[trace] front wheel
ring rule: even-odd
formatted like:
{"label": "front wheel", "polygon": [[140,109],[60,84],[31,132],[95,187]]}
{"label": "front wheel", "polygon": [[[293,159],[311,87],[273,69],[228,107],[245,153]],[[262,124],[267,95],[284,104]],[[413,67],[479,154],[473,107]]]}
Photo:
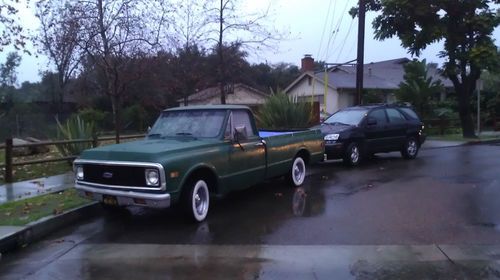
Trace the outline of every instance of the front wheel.
{"label": "front wheel", "polygon": [[358,144],[354,142],[349,144],[346,150],[343,160],[344,163],[349,166],[356,166],[360,163],[361,159],[361,152]]}
{"label": "front wheel", "polygon": [[292,166],[287,175],[287,181],[294,187],[298,187],[302,185],[305,179],[306,175],[306,166],[305,162],[302,157],[298,156],[294,159]]}
{"label": "front wheel", "polygon": [[417,140],[413,137],[409,137],[406,141],[404,146],[401,152],[402,157],[406,159],[412,159],[416,158],[417,155],[419,150],[419,146]]}
{"label": "front wheel", "polygon": [[205,180],[201,179],[195,179],[197,180],[192,180],[185,186],[189,188],[185,192],[183,204],[186,215],[190,218],[197,222],[202,222],[207,216],[209,208],[210,200],[210,196],[209,192],[208,185]]}

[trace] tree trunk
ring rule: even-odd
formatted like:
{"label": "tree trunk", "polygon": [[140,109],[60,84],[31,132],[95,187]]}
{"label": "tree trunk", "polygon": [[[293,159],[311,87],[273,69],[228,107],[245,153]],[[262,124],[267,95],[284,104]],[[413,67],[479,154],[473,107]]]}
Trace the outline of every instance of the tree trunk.
{"label": "tree trunk", "polygon": [[476,138],[474,128],[474,124],[472,118],[472,114],[470,102],[471,102],[470,97],[472,93],[467,90],[467,87],[462,86],[459,88],[455,87],[456,91],[457,89],[458,107],[459,115],[464,138]]}
{"label": "tree trunk", "polygon": [[224,16],[224,9],[223,0],[220,0],[219,29],[219,40],[218,44],[219,60],[219,81],[221,104],[226,104],[226,97],[224,89],[225,89],[225,71],[224,67],[223,46],[223,36],[224,28],[223,30]]}
{"label": "tree trunk", "polygon": [[121,113],[121,105],[119,99],[119,97],[115,96],[111,96],[113,118],[113,120],[115,127],[115,141],[116,143],[120,143],[121,119],[120,115]]}

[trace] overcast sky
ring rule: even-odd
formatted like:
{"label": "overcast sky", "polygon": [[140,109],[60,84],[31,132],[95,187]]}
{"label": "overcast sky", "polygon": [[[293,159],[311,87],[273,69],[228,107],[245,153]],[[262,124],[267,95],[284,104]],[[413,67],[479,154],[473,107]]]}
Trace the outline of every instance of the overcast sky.
{"label": "overcast sky", "polygon": [[[300,60],[304,54],[311,54],[315,60],[322,60],[332,63],[345,62],[356,58],[357,19],[352,19],[347,13],[349,9],[357,4],[357,0],[242,0],[246,2],[241,9],[248,10],[264,10],[270,6],[270,14],[269,23],[278,29],[290,32],[290,39],[281,42],[278,47],[279,51],[265,50],[257,54],[250,54],[249,60],[253,63],[267,62],[271,63],[286,62],[300,66]],[[371,12],[367,14],[366,25],[365,50],[365,63],[404,57],[411,58],[406,51],[401,47],[398,39],[392,39],[380,42],[373,39],[373,31],[371,23],[376,14]],[[19,84],[23,81],[38,81],[40,71],[48,70],[47,58],[23,55],[22,64],[18,71]],[[436,62],[440,64],[444,61],[436,56],[442,47],[442,44],[434,44],[423,52],[420,58],[426,58],[428,62]],[[31,10],[22,8],[20,15],[27,28],[36,29],[38,24]],[[8,48],[0,56],[0,62],[4,63]],[[497,41],[500,37],[500,32],[497,28],[493,36]]]}

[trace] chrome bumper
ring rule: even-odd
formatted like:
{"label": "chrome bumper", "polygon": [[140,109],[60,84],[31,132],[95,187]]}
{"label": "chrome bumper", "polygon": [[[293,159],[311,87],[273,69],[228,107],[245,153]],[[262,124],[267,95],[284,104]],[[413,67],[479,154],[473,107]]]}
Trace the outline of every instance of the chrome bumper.
{"label": "chrome bumper", "polygon": [[116,197],[119,206],[125,206],[133,206],[132,205],[144,207],[155,208],[168,208],[171,202],[170,194],[166,193],[158,194],[137,192],[131,191],[114,190],[98,188],[83,185],[79,184],[75,184],[75,188],[76,188],[80,196],[94,200],[102,202],[105,195]]}

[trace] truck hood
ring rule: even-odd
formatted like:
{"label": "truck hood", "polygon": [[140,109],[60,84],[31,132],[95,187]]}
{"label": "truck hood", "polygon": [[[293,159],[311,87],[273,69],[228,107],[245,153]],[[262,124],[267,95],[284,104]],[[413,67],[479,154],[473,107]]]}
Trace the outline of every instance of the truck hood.
{"label": "truck hood", "polygon": [[104,146],[92,149],[86,150],[81,154],[80,159],[91,160],[129,161],[158,162],[157,159],[162,158],[171,154],[180,153],[187,150],[193,151],[191,150],[216,143],[219,140],[193,139],[179,138],[181,139],[148,139],[118,144]]}

